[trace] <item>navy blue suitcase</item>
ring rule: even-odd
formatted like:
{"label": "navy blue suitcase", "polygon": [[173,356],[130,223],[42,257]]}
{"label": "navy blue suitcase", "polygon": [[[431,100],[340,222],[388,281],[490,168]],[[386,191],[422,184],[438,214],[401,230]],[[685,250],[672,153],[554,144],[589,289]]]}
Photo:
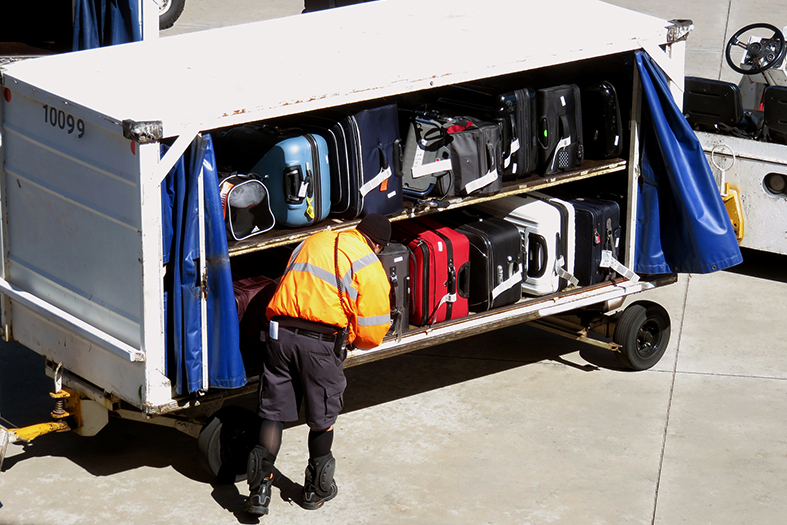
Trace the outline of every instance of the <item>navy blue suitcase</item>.
{"label": "navy blue suitcase", "polygon": [[614,276],[614,272],[609,268],[601,267],[602,253],[605,249],[610,251],[613,258],[618,259],[621,232],[620,221],[620,208],[617,202],[610,200],[580,197],[574,198],[569,201],[574,207],[576,228],[575,257],[574,273],[581,286],[589,285],[607,280]]}
{"label": "navy blue suitcase", "polygon": [[383,215],[399,214],[403,209],[402,180],[399,163],[400,147],[398,112],[396,103],[357,110],[327,110],[314,115],[304,116],[301,124],[308,128],[317,127],[319,133],[325,136],[328,143],[330,168],[332,175],[332,212],[341,218],[352,219],[362,217],[370,213],[379,213]]}

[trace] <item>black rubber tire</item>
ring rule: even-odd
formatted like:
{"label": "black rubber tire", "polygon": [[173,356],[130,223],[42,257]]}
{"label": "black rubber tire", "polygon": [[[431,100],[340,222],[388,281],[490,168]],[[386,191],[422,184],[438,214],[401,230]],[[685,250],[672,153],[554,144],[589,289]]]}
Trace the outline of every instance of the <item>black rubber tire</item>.
{"label": "black rubber tire", "polygon": [[186,0],[164,0],[160,2],[159,15],[159,26],[160,30],[167,29],[173,26],[174,24],[181,15],[185,7]]}
{"label": "black rubber tire", "polygon": [[258,442],[261,420],[255,413],[242,407],[234,406],[228,406],[220,409],[212,415],[201,431],[198,438],[198,457],[201,465],[221,483],[233,483],[245,480],[248,454]]}
{"label": "black rubber tire", "polygon": [[657,364],[665,352],[669,342],[671,322],[668,312],[660,304],[650,301],[638,301],[628,306],[623,312],[616,326],[613,336],[613,341],[621,346],[621,351],[616,354],[622,365],[634,370],[646,370]]}

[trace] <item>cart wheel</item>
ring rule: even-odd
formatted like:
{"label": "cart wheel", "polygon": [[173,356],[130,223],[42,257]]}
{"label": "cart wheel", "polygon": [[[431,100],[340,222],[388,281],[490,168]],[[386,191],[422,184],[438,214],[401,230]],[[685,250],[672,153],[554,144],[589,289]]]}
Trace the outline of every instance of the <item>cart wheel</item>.
{"label": "cart wheel", "polygon": [[246,479],[246,471],[248,454],[258,442],[261,421],[254,412],[239,406],[228,406],[220,409],[212,415],[201,431],[198,438],[198,454],[199,460],[203,467],[212,474],[222,483],[234,483]]}
{"label": "cart wheel", "polygon": [[182,13],[185,7],[185,0],[159,0],[159,30],[167,29],[173,26]]}
{"label": "cart wheel", "polygon": [[628,306],[623,312],[614,331],[613,341],[622,346],[621,351],[616,354],[621,364],[634,370],[643,370],[651,368],[661,359],[669,342],[670,330],[670,320],[668,312],[660,304],[650,301],[638,301]]}

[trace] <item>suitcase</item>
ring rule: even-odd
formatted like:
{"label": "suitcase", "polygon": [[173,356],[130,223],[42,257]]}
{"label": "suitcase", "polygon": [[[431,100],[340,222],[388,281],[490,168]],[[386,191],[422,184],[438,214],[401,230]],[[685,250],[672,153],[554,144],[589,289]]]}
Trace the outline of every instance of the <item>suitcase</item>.
{"label": "suitcase", "polygon": [[535,191],[528,193],[528,195],[548,202],[557,208],[561,215],[561,237],[564,241],[565,246],[564,255],[564,265],[558,265],[558,274],[562,280],[560,288],[563,289],[570,284],[574,286],[580,284],[574,274],[575,270],[576,244],[576,220],[574,207],[572,203],[568,200],[550,195],[542,192]]}
{"label": "suitcase", "polygon": [[614,273],[610,268],[601,266],[603,251],[608,249],[614,259],[618,258],[621,231],[620,224],[620,209],[617,202],[610,200],[591,198],[574,198],[569,201],[574,206],[576,221],[576,252],[575,273],[580,285],[589,285],[613,278]]}
{"label": "suitcase", "polygon": [[562,235],[563,227],[563,216],[556,206],[546,201],[527,195],[522,196],[509,196],[475,205],[477,209],[515,224],[519,229],[527,256],[525,280],[522,285],[523,292],[529,295],[539,296],[557,292],[565,287],[566,280],[560,277],[565,264],[567,247],[566,240]]}
{"label": "suitcase", "polygon": [[590,85],[581,91],[582,102],[583,143],[585,158],[601,160],[620,157],[623,149],[623,129],[618,99],[614,86],[609,82],[603,81]]}
{"label": "suitcase", "polygon": [[409,329],[410,283],[410,275],[411,253],[408,247],[400,243],[390,242],[381,252],[378,256],[388,277],[391,288],[390,295],[392,323],[388,335],[399,337]]}
{"label": "suitcase", "polygon": [[494,217],[480,219],[458,226],[455,230],[467,236],[470,243],[470,264],[469,309],[478,312],[514,303],[521,299],[525,264],[522,238],[516,226],[504,220]]}
{"label": "suitcase", "polygon": [[437,190],[442,195],[453,197],[462,197],[470,195],[490,195],[502,190],[502,180],[498,171],[498,164],[500,157],[500,128],[498,124],[464,117],[455,117],[453,124],[446,128],[449,139],[445,148],[451,161],[451,174],[437,180]]}
{"label": "suitcase", "polygon": [[410,323],[419,326],[426,326],[437,322],[464,317],[469,313],[468,304],[470,275],[469,252],[469,242],[466,236],[427,218],[395,222],[393,226],[393,238],[408,246],[412,253],[410,268],[411,297],[410,304]]}
{"label": "suitcase", "polygon": [[470,117],[435,116],[414,119],[405,145],[403,159],[403,184],[409,196],[419,198],[430,196],[439,198],[494,194],[502,189],[502,180],[498,171],[500,152],[500,126],[495,123],[486,122]]}
{"label": "suitcase", "polygon": [[437,100],[436,105],[442,108],[449,108],[464,114],[476,115],[487,120],[501,123],[501,156],[499,164],[499,171],[504,180],[519,178],[535,171],[537,166],[536,137],[534,133],[536,126],[536,116],[535,93],[532,89],[522,88],[507,92],[491,92],[488,87],[470,85],[464,86],[460,85],[451,88]]}
{"label": "suitcase", "polygon": [[252,167],[251,171],[261,176],[265,185],[269,189],[271,209],[279,226],[290,227],[302,227],[314,225],[326,219],[331,209],[331,172],[328,160],[328,146],[326,140],[320,135],[307,133],[280,140]]}
{"label": "suitcase", "polygon": [[362,217],[370,213],[389,215],[397,214],[403,210],[402,179],[399,163],[400,149],[398,114],[396,103],[352,111],[331,109],[309,116],[304,116],[301,125],[326,137],[329,151],[329,162],[332,175],[332,212],[341,218],[350,219]]}
{"label": "suitcase", "polygon": [[402,169],[402,185],[406,197],[423,198],[431,195],[440,198],[446,197],[434,191],[439,180],[451,176],[451,161],[449,152],[445,147],[448,140],[448,135],[445,125],[436,118],[426,115],[416,115],[411,118],[407,126],[408,127],[403,154]]}
{"label": "suitcase", "polygon": [[233,286],[239,321],[239,344],[246,368],[249,370],[262,365],[264,343],[261,338],[268,332],[268,321],[266,317],[266,309],[276,289],[277,284],[275,280],[264,276],[256,276],[233,281]]}
{"label": "suitcase", "polygon": [[538,156],[539,172],[543,175],[549,175],[572,169],[580,165],[583,159],[583,150],[582,111],[580,91],[578,86],[574,84],[551,87],[537,90],[536,95],[538,138]]}

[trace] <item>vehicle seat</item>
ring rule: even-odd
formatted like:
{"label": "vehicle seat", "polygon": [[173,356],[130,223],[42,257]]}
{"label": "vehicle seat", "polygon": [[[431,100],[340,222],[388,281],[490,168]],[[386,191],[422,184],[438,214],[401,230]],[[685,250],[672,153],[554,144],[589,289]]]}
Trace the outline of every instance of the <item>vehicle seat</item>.
{"label": "vehicle seat", "polygon": [[742,104],[742,100],[739,87],[733,83],[697,77],[685,77],[685,84],[683,112],[693,128],[705,131],[719,131],[717,125],[736,127],[743,119],[744,114]]}
{"label": "vehicle seat", "polygon": [[764,93],[763,103],[765,135],[767,141],[783,144],[787,144],[787,87],[783,86],[769,86]]}

